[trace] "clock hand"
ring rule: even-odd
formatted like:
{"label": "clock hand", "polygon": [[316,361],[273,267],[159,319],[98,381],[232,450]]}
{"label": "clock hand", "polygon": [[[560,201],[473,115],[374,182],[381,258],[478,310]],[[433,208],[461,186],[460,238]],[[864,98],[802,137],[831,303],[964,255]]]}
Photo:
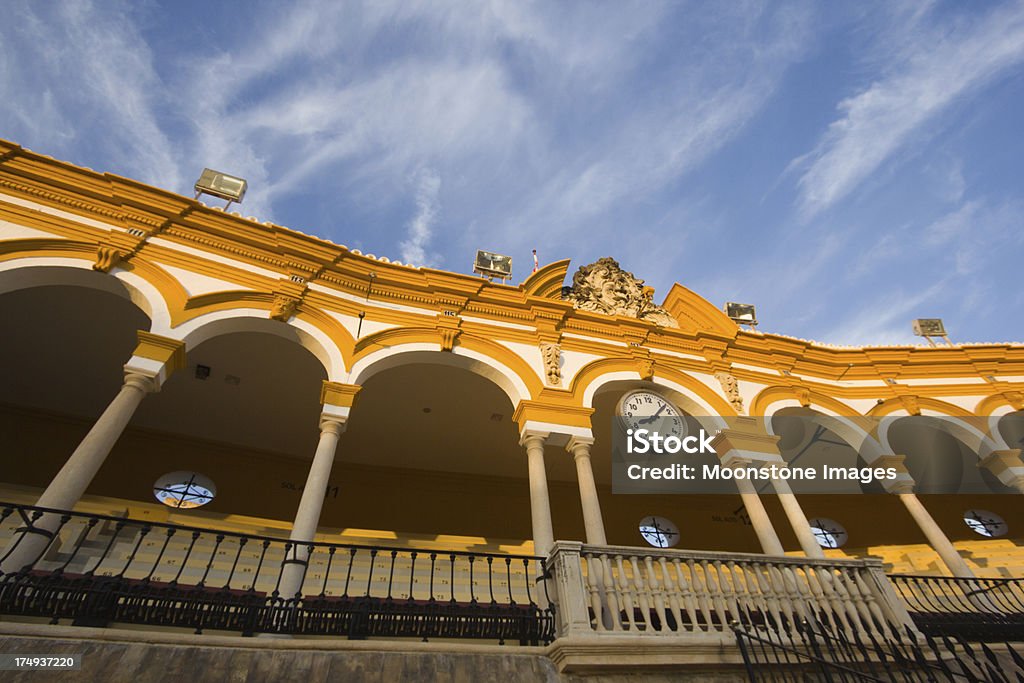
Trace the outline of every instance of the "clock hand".
{"label": "clock hand", "polygon": [[667,406],[663,404],[656,413],[649,417],[639,420],[637,424],[648,424],[656,420],[661,413]]}

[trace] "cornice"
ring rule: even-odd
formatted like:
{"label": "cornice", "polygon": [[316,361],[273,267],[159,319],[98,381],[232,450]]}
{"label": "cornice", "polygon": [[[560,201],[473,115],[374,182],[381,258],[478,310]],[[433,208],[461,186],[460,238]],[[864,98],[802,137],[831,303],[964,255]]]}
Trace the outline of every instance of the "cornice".
{"label": "cornice", "polygon": [[[765,368],[763,373],[737,369],[733,374],[741,380],[773,385],[781,382],[772,372],[801,374],[800,384],[850,398],[887,396],[886,387],[846,387],[832,383],[842,380],[893,380],[932,396],[998,394],[994,385],[937,384],[913,388],[914,379],[971,378],[997,374],[1024,375],[1024,344],[966,344],[953,347],[834,347],[787,336],[739,330],[712,305],[681,285],[673,288],[665,304],[692,323],[681,329],[662,328],[639,320],[578,311],[559,297],[569,262],[562,260],[546,266],[520,286],[496,284],[470,275],[414,267],[374,257],[288,228],[207,207],[198,201],[108,173],[102,174],[31,152],[11,142],[0,140],[0,190],[51,208],[110,224],[109,231],[0,201],[0,216],[76,242],[59,247],[44,240],[15,240],[24,248],[81,252],[88,243],[100,266],[137,255],[229,281],[270,294],[282,288],[280,283],[245,271],[245,264],[262,267],[305,286],[302,304],[346,314],[363,311],[372,319],[396,325],[425,325],[425,318],[448,311],[496,321],[494,326],[468,322],[464,329],[506,340],[558,339],[563,349],[608,356],[629,356],[628,348],[644,347],[662,364],[691,371],[714,372],[738,364]],[[200,263],[202,258],[146,241],[156,233],[168,243],[192,247],[240,262],[235,268]],[[312,282],[352,296],[364,296],[373,273],[372,293],[364,305],[307,289]],[[422,315],[374,305],[376,301],[423,309]],[[501,320],[534,327],[536,333],[500,327]],[[701,356],[705,360],[677,358],[659,351]],[[131,231],[132,239],[110,237],[117,230]],[[1017,389],[1009,384],[1002,391]]]}

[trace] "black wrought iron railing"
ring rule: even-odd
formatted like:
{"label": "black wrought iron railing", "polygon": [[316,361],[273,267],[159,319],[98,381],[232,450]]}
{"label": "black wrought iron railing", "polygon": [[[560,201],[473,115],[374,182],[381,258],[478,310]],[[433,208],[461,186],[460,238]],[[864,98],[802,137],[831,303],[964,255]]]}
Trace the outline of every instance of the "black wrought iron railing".
{"label": "black wrought iron railing", "polygon": [[977,641],[1024,641],[1024,579],[966,578],[905,575],[889,575],[889,579],[917,626],[922,632],[934,635],[960,636]]}
{"label": "black wrought iron railing", "polygon": [[295,542],[276,538],[26,506],[0,502],[0,613],[64,620],[81,625],[142,624],[240,632],[339,636],[351,638],[470,638],[538,645],[554,639],[554,617],[545,582],[535,579],[540,557],[343,544]]}
{"label": "black wrought iron railing", "polygon": [[902,631],[886,629],[883,637],[834,630],[825,625],[806,621],[791,628],[777,629],[766,625],[758,628],[733,624],[733,630],[750,680],[757,682],[798,682],[819,681],[827,683],[842,681],[888,683],[895,681],[964,683],[968,682],[1007,683],[1024,680],[1024,661],[1012,644],[971,643],[965,638],[948,636],[935,637],[907,629]]}

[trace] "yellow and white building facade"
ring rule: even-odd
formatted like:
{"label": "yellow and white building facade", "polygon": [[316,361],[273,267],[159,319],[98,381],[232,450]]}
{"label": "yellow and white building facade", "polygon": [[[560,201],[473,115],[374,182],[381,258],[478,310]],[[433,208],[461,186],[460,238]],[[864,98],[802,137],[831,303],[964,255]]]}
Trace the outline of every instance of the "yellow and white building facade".
{"label": "yellow and white building facade", "polygon": [[[667,520],[678,533],[668,546],[728,558],[738,554],[823,560],[877,561],[886,573],[1010,578],[1024,573],[1024,467],[1016,418],[1024,408],[1024,343],[990,343],[924,347],[838,347],[740,328],[715,305],[677,283],[656,306],[648,289],[608,259],[594,264],[550,263],[516,285],[392,261],[119,177],[78,168],[0,140],[0,364],[0,499],[12,503],[296,540],[547,557],[602,548],[653,550],[639,529],[652,519]],[[740,487],[734,495],[613,495],[610,432],[619,399],[638,388],[656,392],[689,416],[727,416],[733,426],[718,436],[719,451],[747,461],[776,454],[779,440],[810,440],[821,456],[851,445],[879,462],[899,462],[899,455],[915,447],[974,454],[977,467],[1004,487],[998,493],[916,496],[908,486],[873,495],[829,496],[795,495],[782,484],[767,492]],[[191,472],[211,483],[212,501],[188,510],[154,499],[154,482],[171,472]],[[947,434],[919,435],[894,418],[942,415],[961,427]],[[784,434],[785,416],[823,417],[821,434]],[[567,640],[593,627],[578,621],[559,625]],[[979,510],[1001,523],[980,528],[964,521]],[[582,651],[552,657],[559,666],[588,656]],[[894,417],[881,432],[865,418]],[[828,522],[842,528],[839,536],[822,533]],[[581,591],[599,588],[586,578]]]}

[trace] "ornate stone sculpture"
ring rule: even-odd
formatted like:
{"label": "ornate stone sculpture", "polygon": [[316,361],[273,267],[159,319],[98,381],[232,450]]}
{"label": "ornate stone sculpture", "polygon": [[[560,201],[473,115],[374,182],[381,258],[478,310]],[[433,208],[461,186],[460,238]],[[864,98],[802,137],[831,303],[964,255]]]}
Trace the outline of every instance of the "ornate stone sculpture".
{"label": "ornate stone sculpture", "polygon": [[667,311],[653,303],[653,289],[644,286],[644,281],[634,277],[631,272],[624,271],[613,258],[605,257],[592,264],[580,268],[574,276],[572,286],[566,297],[577,309],[611,315],[627,316],[650,322],[663,327],[679,327],[676,321]]}
{"label": "ornate stone sculpture", "polygon": [[562,380],[560,366],[561,354],[559,345],[555,343],[541,342],[540,347],[545,368],[547,383],[552,386],[560,386]]}
{"label": "ornate stone sculpture", "polygon": [[714,375],[718,379],[727,398],[734,409],[739,414],[743,414],[744,410],[743,400],[739,392],[738,383],[735,377],[729,373],[719,372]]}
{"label": "ornate stone sculpture", "polygon": [[298,306],[299,301],[295,298],[280,294],[276,294],[274,299],[270,314],[270,318],[284,322],[286,322],[292,317]]}

